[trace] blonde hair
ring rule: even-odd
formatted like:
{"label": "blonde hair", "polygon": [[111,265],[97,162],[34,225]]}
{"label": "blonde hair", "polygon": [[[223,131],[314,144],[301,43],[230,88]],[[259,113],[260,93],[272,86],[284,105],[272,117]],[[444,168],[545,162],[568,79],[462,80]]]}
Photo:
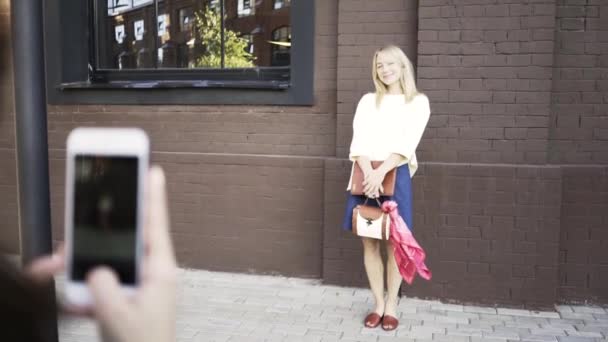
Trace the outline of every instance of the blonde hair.
{"label": "blonde hair", "polygon": [[372,76],[376,91],[376,106],[379,107],[383,97],[387,92],[387,87],[380,79],[377,70],[377,61],[379,53],[388,53],[399,61],[403,69],[403,71],[399,80],[400,87],[404,94],[406,103],[414,99],[419,93],[416,86],[414,70],[413,65],[406,55],[399,47],[392,45],[388,45],[377,50],[374,54],[372,65]]}

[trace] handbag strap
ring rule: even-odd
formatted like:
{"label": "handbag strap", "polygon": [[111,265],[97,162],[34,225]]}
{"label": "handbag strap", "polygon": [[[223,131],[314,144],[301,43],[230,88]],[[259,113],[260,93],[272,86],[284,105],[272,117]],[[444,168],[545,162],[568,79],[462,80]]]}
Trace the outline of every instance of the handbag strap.
{"label": "handbag strap", "polygon": [[[383,205],[382,204],[379,200],[378,198],[374,198],[377,203],[379,208]],[[363,204],[364,205],[366,205],[368,201],[371,198],[367,197],[366,198]]]}

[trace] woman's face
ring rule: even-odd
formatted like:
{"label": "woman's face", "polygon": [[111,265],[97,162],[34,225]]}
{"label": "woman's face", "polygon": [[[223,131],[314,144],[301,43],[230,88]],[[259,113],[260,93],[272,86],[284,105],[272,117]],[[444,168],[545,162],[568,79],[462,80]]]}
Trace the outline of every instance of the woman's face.
{"label": "woman's face", "polygon": [[379,52],[377,56],[376,65],[377,73],[380,80],[387,86],[389,86],[399,81],[401,77],[403,70],[400,62],[396,58],[389,54],[383,52]]}

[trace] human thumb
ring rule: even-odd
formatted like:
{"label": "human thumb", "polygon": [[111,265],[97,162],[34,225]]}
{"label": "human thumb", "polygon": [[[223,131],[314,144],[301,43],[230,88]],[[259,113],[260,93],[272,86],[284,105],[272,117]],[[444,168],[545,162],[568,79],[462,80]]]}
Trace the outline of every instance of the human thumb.
{"label": "human thumb", "polygon": [[104,329],[108,332],[117,337],[126,333],[129,328],[129,308],[126,296],[121,288],[116,275],[113,271],[105,267],[94,269],[87,277],[87,281],[93,300],[93,312],[95,316]]}

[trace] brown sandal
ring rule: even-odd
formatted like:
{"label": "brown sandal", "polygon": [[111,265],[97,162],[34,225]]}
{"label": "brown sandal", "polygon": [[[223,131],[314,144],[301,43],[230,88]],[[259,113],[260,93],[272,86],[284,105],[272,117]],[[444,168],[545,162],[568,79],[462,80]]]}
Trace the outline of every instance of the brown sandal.
{"label": "brown sandal", "polygon": [[366,328],[375,328],[380,324],[382,320],[382,316],[374,312],[372,312],[365,317],[364,324]]}
{"label": "brown sandal", "polygon": [[398,319],[394,317],[389,315],[385,315],[382,319],[382,329],[386,331],[390,331],[395,330],[398,326],[399,323]]}

